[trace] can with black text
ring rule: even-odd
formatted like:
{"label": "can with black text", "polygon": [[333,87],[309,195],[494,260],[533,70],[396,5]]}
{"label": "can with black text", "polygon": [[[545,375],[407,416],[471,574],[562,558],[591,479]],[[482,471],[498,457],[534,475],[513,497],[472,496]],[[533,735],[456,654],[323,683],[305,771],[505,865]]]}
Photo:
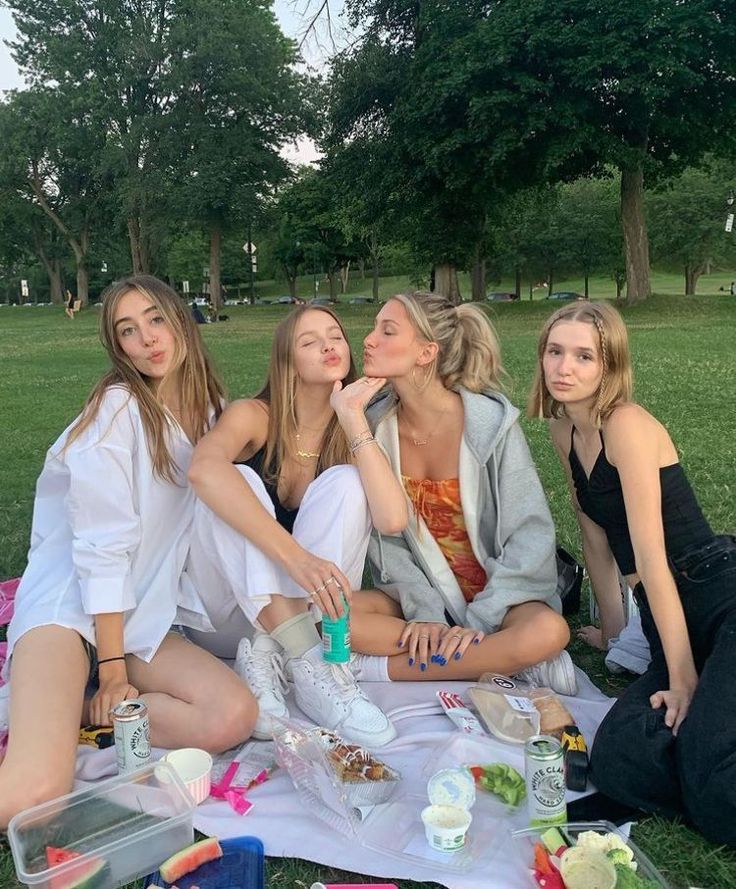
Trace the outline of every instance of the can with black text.
{"label": "can with black text", "polygon": [[117,759],[118,770],[120,774],[132,771],[149,762],[151,756],[150,733],[149,719],[146,704],[139,700],[124,700],[111,710]]}
{"label": "can with black text", "polygon": [[567,814],[565,797],[566,787],[564,768],[564,756],[562,746],[556,738],[548,735],[534,735],[525,742],[525,770],[529,816],[531,826],[542,826],[559,824],[567,821]]}

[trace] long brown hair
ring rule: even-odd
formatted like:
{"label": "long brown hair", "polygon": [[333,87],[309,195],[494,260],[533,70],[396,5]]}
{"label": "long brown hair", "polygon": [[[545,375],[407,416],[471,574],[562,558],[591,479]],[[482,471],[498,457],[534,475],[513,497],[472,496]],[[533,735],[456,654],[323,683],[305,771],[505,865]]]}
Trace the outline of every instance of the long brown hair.
{"label": "long brown hair", "polygon": [[[277,480],[280,469],[287,457],[295,454],[298,419],[296,413],[296,395],[298,379],[294,362],[295,332],[298,323],[305,313],[313,311],[323,312],[331,317],[339,327],[346,342],[349,342],[344,326],[337,315],[329,307],[305,305],[294,308],[277,326],[274,335],[267,378],[263,388],[254,398],[267,404],[269,408],[268,430],[264,463],[264,476],[271,481]],[[326,427],[314,476],[335,465],[352,463],[349,443],[338,421],[337,416],[333,414]],[[342,382],[345,386],[358,378],[351,350],[349,371]]]}
{"label": "long brown hair", "polygon": [[545,383],[543,367],[543,360],[550,333],[555,324],[562,321],[579,321],[591,324],[596,329],[602,368],[602,375],[593,412],[593,423],[599,427],[617,405],[631,401],[633,385],[630,352],[626,326],[618,311],[607,302],[586,302],[571,303],[555,311],[546,322],[539,337],[535,377],[529,400],[527,412],[529,416],[539,418],[558,418],[565,415],[564,406],[553,397]]}
{"label": "long brown hair", "polygon": [[173,333],[175,348],[172,364],[159,389],[175,376],[180,398],[181,412],[193,433],[195,443],[209,430],[212,411],[216,417],[221,414],[224,390],[204,346],[198,329],[185,303],[171,287],[153,276],[133,275],[112,283],[103,293],[99,329],[100,339],[110,358],[112,366],[93,388],[77,421],[70,430],[65,447],[81,435],[95,419],[108,387],[119,385],[127,388],[138,404],[155,473],[167,481],[174,482],[178,468],[169,450],[170,418],[147,378],[138,371],[120,346],[115,329],[115,315],[120,300],[131,291],[136,291],[154,304]]}

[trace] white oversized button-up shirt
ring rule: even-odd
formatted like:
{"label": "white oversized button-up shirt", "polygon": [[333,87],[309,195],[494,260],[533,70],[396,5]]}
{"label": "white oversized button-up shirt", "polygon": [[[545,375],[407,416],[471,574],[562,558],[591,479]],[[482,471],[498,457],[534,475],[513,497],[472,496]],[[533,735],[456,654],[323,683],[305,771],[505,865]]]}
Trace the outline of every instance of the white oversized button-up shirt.
{"label": "white oversized button-up shirt", "polygon": [[186,479],[193,448],[180,426],[171,420],[169,448],[179,469],[177,485],[155,475],[137,402],[123,386],[113,386],[106,393],[94,422],[64,451],[68,428],[49,450],[37,484],[28,565],[16,595],[15,613],[8,630],[8,659],[17,640],[31,628],[52,624],[74,629],[94,646],[95,642],[94,614],[124,612],[124,650],[149,662],[175,620],[205,629],[210,627],[194,589],[182,573],[187,556],[194,495]]}

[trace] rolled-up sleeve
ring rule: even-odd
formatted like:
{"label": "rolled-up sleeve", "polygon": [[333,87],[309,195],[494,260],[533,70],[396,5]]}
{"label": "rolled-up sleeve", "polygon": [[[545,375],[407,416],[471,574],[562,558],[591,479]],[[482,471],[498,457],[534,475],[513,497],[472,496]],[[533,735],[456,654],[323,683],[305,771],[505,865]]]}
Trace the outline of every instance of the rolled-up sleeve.
{"label": "rolled-up sleeve", "polygon": [[137,601],[131,578],[131,560],[140,540],[140,523],[136,505],[134,478],[134,454],[137,444],[130,413],[131,398],[125,391],[108,390],[95,422],[67,449],[64,459],[70,476],[66,507],[73,534],[73,560],[80,582],[82,603],[85,613],[92,614],[124,612],[136,608]]}

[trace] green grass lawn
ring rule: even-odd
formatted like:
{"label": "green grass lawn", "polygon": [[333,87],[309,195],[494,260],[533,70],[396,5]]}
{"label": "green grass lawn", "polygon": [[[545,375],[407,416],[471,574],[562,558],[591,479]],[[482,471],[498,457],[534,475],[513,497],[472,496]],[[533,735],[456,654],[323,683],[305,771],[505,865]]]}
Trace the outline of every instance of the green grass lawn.
{"label": "green grass lawn", "polygon": [[[735,531],[736,401],[734,394],[736,299],[715,293],[730,277],[726,274],[703,281],[701,289],[714,295],[686,299],[677,295],[676,276],[654,279],[662,292],[642,306],[623,309],[631,334],[635,365],[637,398],[670,429],[707,517],[718,531]],[[3,431],[0,470],[0,579],[22,573],[28,544],[34,487],[47,447],[80,409],[86,394],[105,366],[105,357],[97,341],[95,308],[81,313],[72,323],[59,308],[0,308],[0,427]],[[677,887],[716,889],[736,886],[736,853],[712,846],[684,827],[649,818],[635,827],[634,838]],[[233,397],[252,394],[263,380],[274,325],[289,307],[228,307],[229,322],[201,328]],[[554,305],[542,300],[495,304],[488,308],[500,335],[514,403],[523,406],[533,370],[537,331]],[[542,423],[523,421],[548,496],[561,543],[579,554],[578,534],[560,468]],[[269,887],[309,887],[314,880],[326,882],[346,876],[299,860],[270,859],[268,866]],[[572,655],[609,694],[616,694],[627,682],[618,678],[609,681],[600,656],[573,642]],[[339,310],[359,356],[361,339],[372,325],[373,307],[341,305]],[[0,839],[0,888],[16,889],[9,853]],[[382,296],[406,286],[406,279],[382,280]],[[613,286],[602,279],[592,288],[595,295],[611,294]],[[560,282],[559,289],[580,288],[582,282]],[[400,880],[401,889],[421,885]]]}

